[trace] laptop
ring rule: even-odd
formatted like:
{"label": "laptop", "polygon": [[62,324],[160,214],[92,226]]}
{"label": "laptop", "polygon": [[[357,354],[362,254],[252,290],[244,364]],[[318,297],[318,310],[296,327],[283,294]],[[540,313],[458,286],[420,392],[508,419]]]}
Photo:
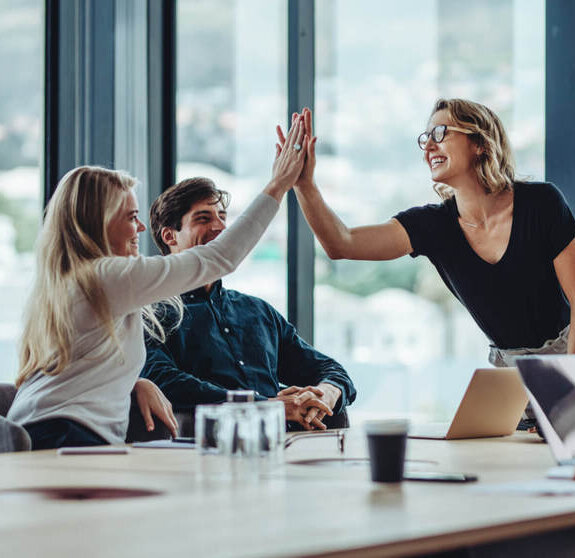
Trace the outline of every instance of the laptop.
{"label": "laptop", "polygon": [[544,356],[529,356],[519,357],[516,362],[527,391],[530,402],[541,430],[556,461],[560,465],[575,465],[575,355],[546,355]]}
{"label": "laptop", "polygon": [[517,368],[485,368],[475,370],[459,406],[451,423],[435,423],[419,425],[414,425],[409,432],[409,437],[413,438],[434,439],[461,439],[504,436],[514,433],[528,402],[528,397]]}

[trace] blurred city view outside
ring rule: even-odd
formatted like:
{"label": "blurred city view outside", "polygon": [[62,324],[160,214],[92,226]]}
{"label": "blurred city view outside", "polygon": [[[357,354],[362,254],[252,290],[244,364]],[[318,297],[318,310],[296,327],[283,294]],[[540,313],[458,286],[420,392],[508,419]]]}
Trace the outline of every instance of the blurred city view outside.
{"label": "blurred city view outside", "polygon": [[[464,97],[484,103],[500,115],[511,137],[520,176],[544,178],[544,86],[545,4],[543,0],[482,0],[474,3],[455,0],[316,0],[315,124],[318,141],[317,181],[327,201],[349,226],[382,222],[407,207],[438,202],[415,138],[425,129],[433,103],[439,97]],[[488,342],[467,313],[442,284],[434,268],[423,258],[406,257],[392,262],[330,261],[316,244],[315,345],[344,364],[357,385],[358,399],[350,409],[351,419],[409,414],[414,420],[446,420],[453,413],[474,368],[487,364]],[[286,44],[287,2],[276,0],[178,0],[178,73],[177,77],[178,179],[203,174],[232,193],[231,222],[268,179],[272,161],[275,123],[286,123]],[[286,224],[283,215],[239,270],[223,282],[228,286],[262,297],[286,313]]]}
{"label": "blurred city view outside", "polygon": [[[501,117],[512,140],[519,175],[544,178],[544,88],[545,2],[538,0],[484,0],[476,2],[409,0],[398,2],[316,0],[316,131],[319,137],[317,181],[329,203],[349,226],[381,222],[412,206],[439,202],[415,138],[425,129],[434,101],[440,97],[464,97],[487,105]],[[347,367],[360,389],[352,414],[359,418],[409,413],[414,420],[448,420],[454,412],[474,368],[487,365],[488,341],[465,310],[443,284],[433,266],[424,258],[405,257],[393,262],[330,262],[320,247],[316,250],[315,329],[317,347],[332,351]]]}
{"label": "blurred city view outside", "polygon": [[[511,137],[520,176],[544,178],[544,0],[483,0],[471,3],[454,0],[316,0],[316,41],[315,130],[319,137],[317,181],[327,201],[349,226],[380,222],[411,206],[437,202],[416,138],[425,128],[433,102],[437,97],[465,97],[487,104],[501,116]],[[413,419],[446,419],[453,411],[474,368],[487,364],[487,341],[465,311],[441,283],[433,267],[423,259],[406,257],[393,262],[331,262],[316,245],[315,345],[344,364],[360,392],[350,412],[353,421],[372,416],[410,415]],[[232,194],[230,223],[270,178],[277,122],[285,126],[287,107],[287,0],[177,0],[177,178],[206,175]],[[42,211],[41,165],[43,90],[43,0],[0,0],[0,64],[4,76],[0,84],[0,356],[0,381],[12,380],[17,370],[16,347],[23,304],[33,276],[33,247]],[[287,228],[285,206],[247,262],[223,284],[265,298],[286,314]]]}
{"label": "blurred city view outside", "polygon": [[[195,176],[206,176],[214,180],[217,186],[231,193],[231,202],[228,212],[230,223],[245,208],[270,179],[276,140],[275,125],[285,123],[287,107],[287,0],[177,0],[177,88],[176,107],[177,129],[177,180]],[[283,207],[262,240],[237,272],[224,280],[227,287],[258,294],[284,313],[286,307],[287,241],[287,210]]]}
{"label": "blurred city view outside", "polygon": [[41,185],[40,172],[42,157],[42,140],[44,32],[44,2],[40,0],[0,0],[0,66],[2,73],[0,84],[0,363],[0,381],[13,381],[17,371],[17,343],[21,328],[21,312],[33,279],[34,267],[33,248],[41,219],[43,189]]}

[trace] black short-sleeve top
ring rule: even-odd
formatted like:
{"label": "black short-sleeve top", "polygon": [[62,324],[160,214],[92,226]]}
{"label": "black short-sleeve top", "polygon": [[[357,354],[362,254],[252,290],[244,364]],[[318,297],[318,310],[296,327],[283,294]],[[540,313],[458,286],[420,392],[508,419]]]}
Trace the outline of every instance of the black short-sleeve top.
{"label": "black short-sleeve top", "polygon": [[541,347],[547,339],[554,339],[570,321],[570,307],[556,276],[553,261],[575,237],[575,220],[562,194],[552,183],[514,183],[513,222],[508,246],[501,259],[495,265],[485,261],[471,248],[458,222],[459,215],[455,198],[451,198],[441,203],[412,208],[394,216],[408,233],[413,248],[412,257],[424,255],[433,263],[448,288],[463,304],[492,343],[501,349]]}

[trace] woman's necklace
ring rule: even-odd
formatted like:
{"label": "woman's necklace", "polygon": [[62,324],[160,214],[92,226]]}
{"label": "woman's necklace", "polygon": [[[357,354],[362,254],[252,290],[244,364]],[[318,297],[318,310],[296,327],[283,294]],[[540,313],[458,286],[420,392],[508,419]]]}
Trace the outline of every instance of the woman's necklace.
{"label": "woman's necklace", "polygon": [[460,221],[462,225],[463,224],[474,228],[479,228],[479,226],[480,225],[465,221],[460,217]]}
{"label": "woman's necklace", "polygon": [[464,225],[477,229],[478,229],[482,226],[486,226],[487,222],[486,218],[485,220],[484,220],[480,223],[475,223],[467,221],[466,221],[462,218],[460,214],[459,215],[458,214],[459,218],[461,224]]}

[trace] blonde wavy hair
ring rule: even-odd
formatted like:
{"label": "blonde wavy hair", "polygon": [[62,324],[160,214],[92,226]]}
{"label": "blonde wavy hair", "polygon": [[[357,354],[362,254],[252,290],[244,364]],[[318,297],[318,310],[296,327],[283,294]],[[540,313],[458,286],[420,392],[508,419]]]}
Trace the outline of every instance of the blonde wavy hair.
{"label": "blonde wavy hair", "polygon": [[[471,131],[469,139],[482,148],[482,152],[475,162],[475,170],[479,181],[487,193],[497,194],[507,189],[511,189],[515,179],[515,166],[509,140],[501,121],[495,113],[485,106],[472,101],[461,99],[442,99],[437,100],[430,116],[441,110],[446,110],[454,125]],[[454,190],[446,184],[434,183],[434,189],[442,199],[446,199],[454,195]]]}
{"label": "blonde wavy hair", "polygon": [[[126,173],[93,166],[82,166],[69,171],[60,181],[45,211],[45,219],[37,244],[37,263],[36,280],[27,304],[24,320],[24,327],[20,349],[20,367],[15,385],[19,386],[38,371],[48,375],[57,375],[70,363],[74,326],[70,319],[72,300],[71,293],[79,288],[109,335],[117,343],[111,311],[103,287],[95,273],[94,262],[99,258],[113,256],[107,232],[110,222],[121,208],[125,193],[135,186],[136,180]],[[157,338],[163,341],[165,337],[162,327],[150,309],[144,309],[146,327]]]}

